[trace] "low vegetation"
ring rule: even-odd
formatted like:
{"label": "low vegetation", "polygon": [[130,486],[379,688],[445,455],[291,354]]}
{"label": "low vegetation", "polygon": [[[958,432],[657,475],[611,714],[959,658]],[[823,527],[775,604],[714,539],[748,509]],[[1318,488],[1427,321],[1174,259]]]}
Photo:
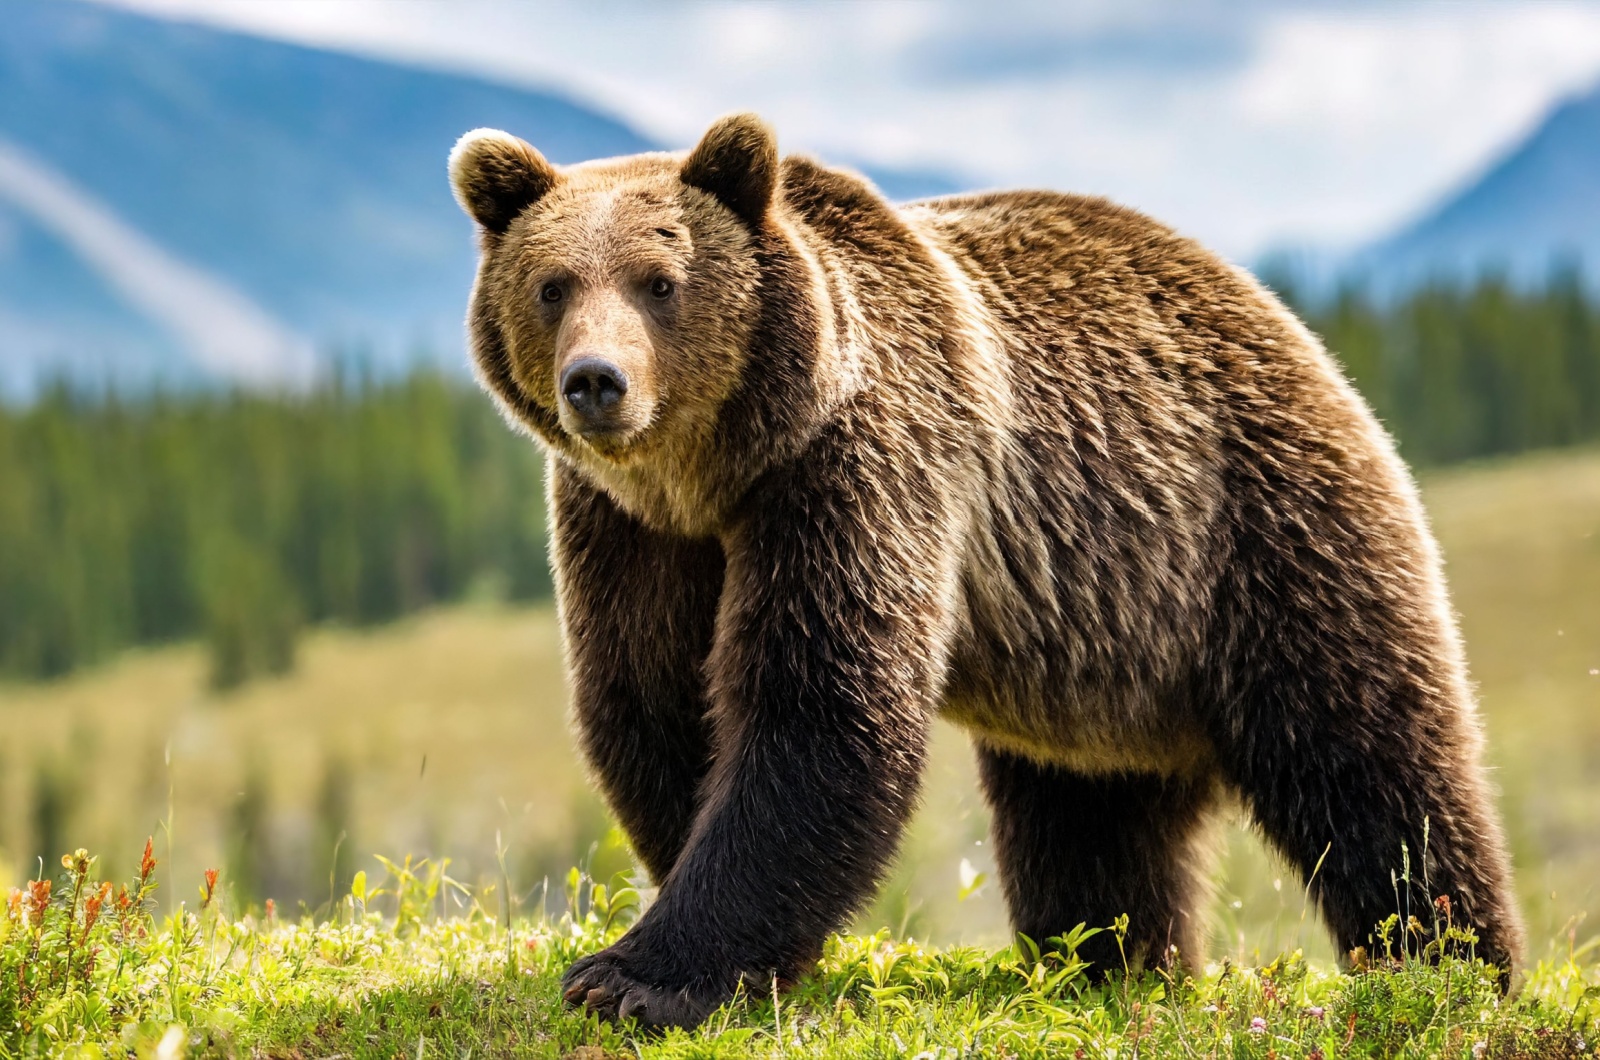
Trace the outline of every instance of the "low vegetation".
{"label": "low vegetation", "polygon": [[363,872],[323,920],[280,918],[272,905],[240,917],[227,910],[216,871],[203,873],[195,900],[158,921],[150,905],[158,866],[149,843],[132,880],[118,887],[100,879],[95,858],[83,850],[61,857],[61,874],[11,892],[0,927],[0,1058],[129,1056],[157,1060],[212,1056],[335,1057],[543,1057],[595,1060],[610,1057],[1101,1057],[1585,1057],[1600,1043],[1600,967],[1581,949],[1538,965],[1514,1000],[1499,998],[1491,969],[1469,961],[1407,962],[1340,973],[1313,968],[1297,952],[1260,967],[1213,966],[1197,977],[1114,974],[1106,985],[1092,985],[1074,949],[1090,929],[1080,928],[1044,954],[1025,940],[995,953],[968,947],[933,950],[878,934],[834,937],[816,971],[790,991],[753,991],[719,1010],[699,1030],[646,1037],[633,1025],[609,1026],[562,1006],[558,978],[570,961],[614,939],[639,911],[641,895],[621,879],[598,885],[574,870],[567,878],[564,914],[511,921],[503,892],[472,893],[450,878],[443,863],[386,862],[386,878],[371,888]]}

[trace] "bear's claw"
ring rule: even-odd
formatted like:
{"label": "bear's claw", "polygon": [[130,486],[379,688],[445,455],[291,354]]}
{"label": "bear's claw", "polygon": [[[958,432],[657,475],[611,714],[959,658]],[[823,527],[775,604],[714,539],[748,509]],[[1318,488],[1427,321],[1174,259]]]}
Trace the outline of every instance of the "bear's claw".
{"label": "bear's claw", "polygon": [[631,967],[636,962],[612,948],[582,959],[567,971],[562,983],[563,997],[568,1004],[580,1006],[611,1022],[633,1019],[650,1028],[678,1027],[691,1028],[699,1024],[717,1006],[714,1000],[693,997],[689,990],[653,985],[647,980],[652,978],[645,969]]}

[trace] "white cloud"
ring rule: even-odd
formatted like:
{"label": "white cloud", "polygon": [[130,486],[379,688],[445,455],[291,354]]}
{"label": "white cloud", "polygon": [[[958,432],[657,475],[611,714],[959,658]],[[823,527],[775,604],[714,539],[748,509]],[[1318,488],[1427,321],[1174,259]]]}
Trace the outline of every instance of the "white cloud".
{"label": "white cloud", "polygon": [[285,328],[237,290],[181,260],[123,222],[107,208],[56,171],[0,139],[0,195],[64,241],[131,306],[173,334],[202,366],[223,376],[258,385],[304,385],[316,369],[311,345]]}
{"label": "white cloud", "polygon": [[[1236,82],[1237,110],[1259,135],[1281,137],[1341,226],[1363,229],[1392,226],[1471,176],[1542,117],[1558,97],[1590,87],[1600,67],[1600,6],[1431,5],[1391,14],[1330,19],[1325,13],[1277,20],[1265,26],[1260,57]],[[1393,189],[1381,197],[1370,189]]]}
{"label": "white cloud", "polygon": [[1403,3],[1119,0],[1083,4],[881,0],[846,3],[580,3],[531,5],[484,0],[320,0],[115,0],[123,4],[298,40],[568,90],[620,114],[664,142],[686,146],[719,112],[750,107],[772,119],[788,148],[885,164],[950,168],[991,186],[1032,184],[1105,193],[1154,213],[1239,256],[1288,239],[1350,244],[1380,235],[1518,138],[1555,100],[1600,76],[1600,5],[1590,3],[1407,2]]}

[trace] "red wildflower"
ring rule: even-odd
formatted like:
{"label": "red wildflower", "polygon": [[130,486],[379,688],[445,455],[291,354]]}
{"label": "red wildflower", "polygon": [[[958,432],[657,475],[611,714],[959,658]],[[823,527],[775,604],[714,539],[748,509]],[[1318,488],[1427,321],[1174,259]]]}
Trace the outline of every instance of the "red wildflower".
{"label": "red wildflower", "polygon": [[104,882],[97,892],[90,895],[85,901],[84,914],[84,927],[83,932],[86,939],[97,920],[104,904],[111,895],[113,886],[108,882]]}
{"label": "red wildflower", "polygon": [[155,869],[157,861],[153,854],[153,837],[148,837],[140,864],[140,883],[146,882]]}
{"label": "red wildflower", "polygon": [[31,925],[36,927],[41,924],[49,904],[52,886],[52,881],[46,879],[30,881],[28,885],[28,895],[26,903],[27,920]]}
{"label": "red wildflower", "polygon": [[215,888],[220,870],[213,868],[204,871],[204,878],[205,882],[202,897],[202,908],[208,907],[214,898]]}

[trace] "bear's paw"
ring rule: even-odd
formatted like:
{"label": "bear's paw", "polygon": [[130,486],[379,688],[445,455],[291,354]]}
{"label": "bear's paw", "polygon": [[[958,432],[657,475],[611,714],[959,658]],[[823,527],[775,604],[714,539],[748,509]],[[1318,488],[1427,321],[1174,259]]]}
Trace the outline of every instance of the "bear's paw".
{"label": "bear's paw", "polygon": [[614,1022],[631,1018],[650,1028],[680,1027],[693,1028],[703,1021],[725,998],[721,993],[697,992],[688,986],[666,983],[661,973],[651,968],[649,961],[622,951],[615,946],[575,962],[563,977],[562,988],[565,1002],[596,1013],[603,1019]]}

